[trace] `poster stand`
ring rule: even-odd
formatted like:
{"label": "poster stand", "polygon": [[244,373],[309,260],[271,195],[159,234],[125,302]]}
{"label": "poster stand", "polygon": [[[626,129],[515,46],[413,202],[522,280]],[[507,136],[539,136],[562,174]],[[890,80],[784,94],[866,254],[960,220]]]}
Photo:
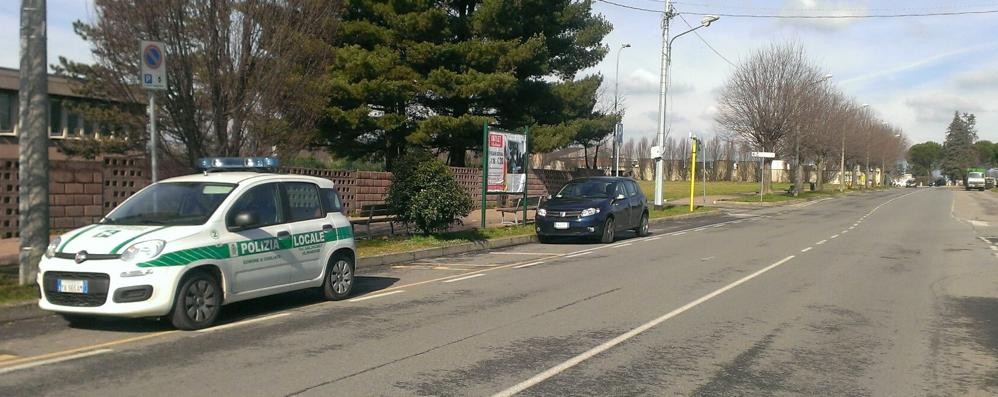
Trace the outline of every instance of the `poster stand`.
{"label": "poster stand", "polygon": [[[525,126],[522,134],[497,130],[491,130],[487,122],[483,126],[482,176],[481,213],[481,229],[486,228],[486,208],[488,195],[506,195],[512,193],[521,193],[517,191],[516,186],[508,186],[507,181],[507,154],[512,153],[519,159],[522,170],[522,197],[520,201],[523,207],[522,216],[522,223],[527,224],[529,159],[530,152],[529,147],[529,129]],[[490,159],[498,165],[502,164],[502,183],[496,180],[499,175],[496,168],[493,168],[493,184],[490,188]],[[522,148],[517,148],[510,152],[508,145],[513,140],[508,138],[522,136],[514,140],[522,142]],[[494,139],[490,141],[490,133]]]}

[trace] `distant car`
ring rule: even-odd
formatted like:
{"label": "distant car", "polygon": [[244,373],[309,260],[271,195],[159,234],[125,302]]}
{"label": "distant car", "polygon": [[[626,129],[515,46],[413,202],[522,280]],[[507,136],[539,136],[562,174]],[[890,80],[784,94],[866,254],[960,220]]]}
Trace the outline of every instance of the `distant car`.
{"label": "distant car", "polygon": [[595,238],[604,243],[614,242],[617,231],[633,230],[640,236],[648,235],[648,208],[645,196],[634,179],[619,177],[592,177],[572,180],[562,187],[558,193],[538,207],[535,226],[539,241],[545,243],[558,236]]}
{"label": "distant car", "polygon": [[918,182],[914,179],[910,179],[906,181],[905,186],[910,188],[919,186],[918,185]]}
{"label": "distant car", "polygon": [[946,179],[944,178],[939,178],[935,180],[934,186],[946,186]]}
{"label": "distant car", "polygon": [[986,177],[985,180],[985,189],[992,189],[996,186],[996,182],[995,178],[991,177]]}

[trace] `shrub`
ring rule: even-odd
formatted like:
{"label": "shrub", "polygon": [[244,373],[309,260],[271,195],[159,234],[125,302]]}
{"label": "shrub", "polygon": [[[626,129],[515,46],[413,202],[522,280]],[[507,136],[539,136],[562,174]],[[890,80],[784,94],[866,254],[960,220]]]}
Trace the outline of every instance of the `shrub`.
{"label": "shrub", "polygon": [[398,216],[399,220],[407,225],[414,225],[420,232],[427,234],[445,230],[456,218],[468,215],[472,208],[472,198],[456,181],[450,169],[443,163],[424,152],[412,152],[396,162],[393,172],[393,181],[388,191],[386,202]]}

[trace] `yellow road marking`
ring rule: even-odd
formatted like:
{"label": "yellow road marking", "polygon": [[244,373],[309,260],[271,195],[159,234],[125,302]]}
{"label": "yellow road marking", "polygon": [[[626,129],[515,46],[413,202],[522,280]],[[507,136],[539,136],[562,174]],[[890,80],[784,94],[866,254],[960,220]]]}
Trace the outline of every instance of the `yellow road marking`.
{"label": "yellow road marking", "polygon": [[15,355],[4,354],[0,354],[0,362],[3,362],[11,360],[16,359],[19,357]]}
{"label": "yellow road marking", "polygon": [[44,360],[56,357],[73,354],[86,351],[100,349],[153,338],[179,332],[178,330],[173,330],[169,331],[165,331],[116,340],[99,344],[87,346],[50,353],[40,355],[21,358],[2,362],[4,367]]}

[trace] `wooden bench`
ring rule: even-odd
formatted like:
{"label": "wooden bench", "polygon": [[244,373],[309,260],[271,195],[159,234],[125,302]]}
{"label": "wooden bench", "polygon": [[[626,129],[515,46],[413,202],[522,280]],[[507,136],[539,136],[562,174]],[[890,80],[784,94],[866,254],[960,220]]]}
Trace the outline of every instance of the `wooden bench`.
{"label": "wooden bench", "polygon": [[360,211],[361,218],[357,219],[350,219],[351,225],[366,225],[368,238],[371,239],[371,224],[376,223],[388,222],[390,226],[390,233],[394,235],[394,224],[397,220],[397,214],[386,204],[366,204],[361,206]]}
{"label": "wooden bench", "polygon": [[[524,200],[526,200],[526,210],[536,210],[544,197],[540,196],[530,196],[525,199],[521,196],[516,199],[514,206],[495,208],[500,214],[502,224],[518,224],[522,216],[516,216],[519,212],[524,210]],[[512,214],[512,221],[505,221],[505,214]]]}

